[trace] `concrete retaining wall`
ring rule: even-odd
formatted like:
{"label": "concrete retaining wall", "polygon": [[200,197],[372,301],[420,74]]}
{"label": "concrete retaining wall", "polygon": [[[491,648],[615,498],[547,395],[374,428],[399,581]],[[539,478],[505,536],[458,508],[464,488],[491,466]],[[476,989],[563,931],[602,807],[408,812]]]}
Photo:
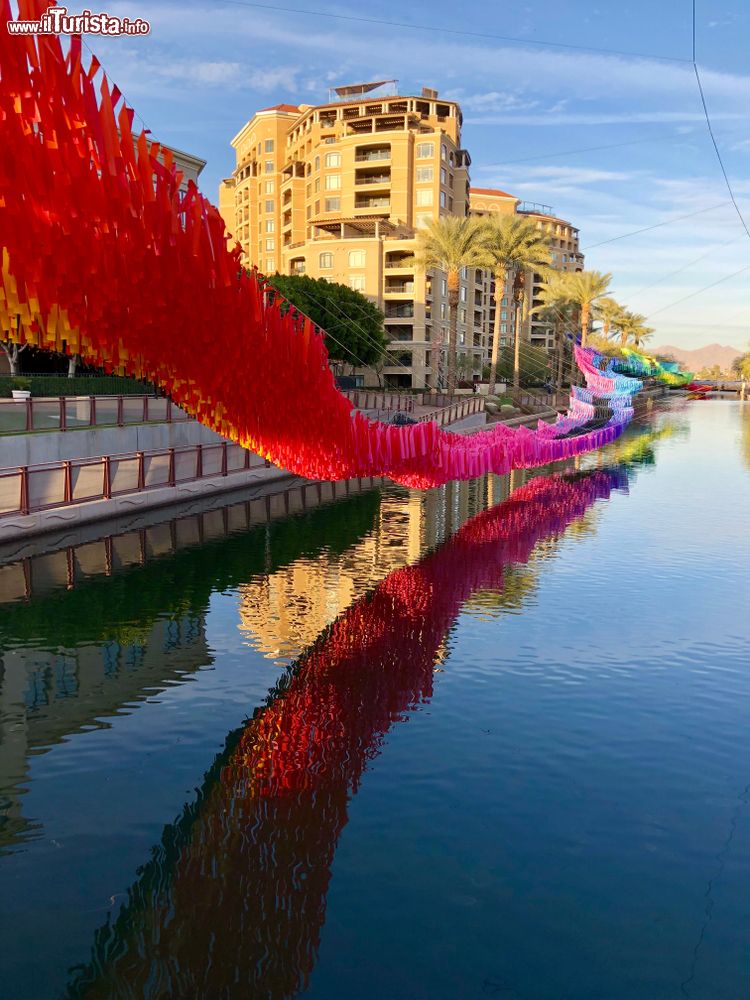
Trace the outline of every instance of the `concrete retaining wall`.
{"label": "concrete retaining wall", "polygon": [[97,427],[63,431],[42,432],[0,436],[0,468],[36,465],[79,458],[186,447],[201,444],[215,444],[221,442],[222,438],[195,420],[170,423],[142,424],[119,427]]}

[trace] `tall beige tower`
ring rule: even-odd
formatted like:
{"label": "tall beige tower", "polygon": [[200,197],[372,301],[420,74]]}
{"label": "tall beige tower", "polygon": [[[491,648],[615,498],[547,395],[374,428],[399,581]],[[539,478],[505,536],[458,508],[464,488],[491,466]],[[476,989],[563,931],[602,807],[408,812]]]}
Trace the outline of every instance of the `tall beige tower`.
{"label": "tall beige tower", "polygon": [[[440,272],[420,272],[413,264],[417,229],[444,214],[468,215],[470,155],[461,146],[461,110],[455,102],[440,100],[438,92],[425,88],[419,96],[397,95],[391,80],[334,89],[328,104],[313,106],[280,105],[257,112],[232,141],[236,154],[236,169],[220,188],[220,207],[227,226],[241,244],[245,261],[266,273],[305,274],[347,284],[370,298],[384,312],[390,347],[382,373],[387,385],[419,388],[436,385],[437,367],[432,344],[447,343],[448,314],[446,281]],[[479,374],[485,350],[484,276],[479,283],[474,272],[463,275],[459,316],[459,348]],[[364,384],[378,384],[375,372],[362,368]]]}

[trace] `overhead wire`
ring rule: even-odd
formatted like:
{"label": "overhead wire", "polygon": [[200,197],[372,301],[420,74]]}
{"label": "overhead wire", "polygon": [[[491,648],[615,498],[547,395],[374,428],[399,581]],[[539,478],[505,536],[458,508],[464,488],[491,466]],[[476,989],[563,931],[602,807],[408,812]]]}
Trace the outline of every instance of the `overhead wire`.
{"label": "overhead wire", "polygon": [[717,158],[726,187],[737,215],[749,239],[750,237],[750,229],[739,206],[720,151],[711,120],[707,104],[697,61],[697,37],[696,14],[696,0],[692,0],[692,64],[697,85],[701,104],[711,142]]}
{"label": "overhead wire", "polygon": [[750,270],[750,265],[746,265],[738,270],[719,279],[681,298],[650,313],[645,319],[649,319],[680,304],[737,276]]}
{"label": "overhead wire", "polygon": [[714,211],[729,204],[727,200],[716,205],[714,205],[680,216],[668,219],[658,223],[632,231],[581,248],[581,252],[585,252],[608,244],[673,224],[696,216],[707,212]]}
{"label": "overhead wire", "polygon": [[278,13],[287,13],[404,29],[505,42],[540,48],[552,48],[565,50],[623,56],[679,63],[690,63],[686,58],[660,54],[621,50],[505,35],[494,33],[452,28],[442,25],[406,22],[303,8],[284,6],[258,2],[254,0],[220,0],[220,2],[243,7],[266,10]]}

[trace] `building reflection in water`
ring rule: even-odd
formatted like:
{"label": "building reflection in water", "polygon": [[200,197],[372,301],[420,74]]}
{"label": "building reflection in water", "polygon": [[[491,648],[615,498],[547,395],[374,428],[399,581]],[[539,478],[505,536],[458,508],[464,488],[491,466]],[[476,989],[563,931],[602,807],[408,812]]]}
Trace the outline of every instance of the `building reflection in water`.
{"label": "building reflection in water", "polygon": [[[568,476],[534,478],[496,506],[473,517],[448,538],[461,514],[461,502],[445,490],[444,543],[412,564],[402,546],[395,546],[388,567],[383,546],[368,536],[337,562],[333,600],[325,594],[326,562],[313,561],[315,575],[307,577],[307,609],[327,626],[306,652],[289,667],[268,700],[243,729],[234,733],[208,773],[198,797],[166,831],[117,916],[98,931],[89,964],[72,971],[68,997],[293,997],[305,988],[316,959],[336,843],[347,820],[348,798],[356,792],[368,762],[379,754],[387,730],[432,697],[435,663],[459,609],[477,593],[502,592],[508,565],[526,563],[539,541],[559,536],[599,499],[628,484],[624,466]],[[305,640],[308,626],[282,625],[287,631],[273,644],[261,631],[258,642],[273,656]],[[254,625],[267,590],[251,585],[242,592],[243,627]],[[429,540],[415,532],[421,519],[400,521],[404,539],[414,553]],[[381,581],[336,617],[336,610],[347,594],[356,595],[375,574]],[[279,603],[290,594],[291,567],[281,575],[273,599]]]}

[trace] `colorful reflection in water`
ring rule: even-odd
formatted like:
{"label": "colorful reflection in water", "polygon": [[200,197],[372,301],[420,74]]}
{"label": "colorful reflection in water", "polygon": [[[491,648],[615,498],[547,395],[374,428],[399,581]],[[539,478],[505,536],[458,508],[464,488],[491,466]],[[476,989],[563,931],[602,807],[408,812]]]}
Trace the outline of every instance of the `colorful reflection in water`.
{"label": "colorful reflection in water", "polygon": [[[375,776],[393,785],[393,823],[399,824],[404,805],[390,753],[382,752],[407,720],[435,726],[446,746],[424,749],[436,770],[477,766],[479,749],[453,741],[463,701],[450,667],[466,644],[465,627],[494,632],[500,615],[531,616],[539,589],[579,566],[561,598],[546,597],[552,631],[560,637],[560,666],[540,667],[538,739],[546,744],[557,722],[545,704],[546,674],[575,671],[571,655],[586,658],[578,629],[584,620],[593,638],[604,623],[612,643],[630,628],[609,606],[606,587],[598,593],[596,611],[578,605],[585,573],[600,579],[590,549],[611,516],[610,498],[657,483],[633,474],[643,467],[658,470],[658,452],[687,442],[681,419],[658,419],[579,468],[529,478],[486,480],[421,495],[373,487],[331,506],[257,523],[250,508],[168,530],[172,548],[159,552],[149,528],[129,543],[141,558],[108,578],[95,572],[94,549],[76,551],[72,590],[52,585],[51,563],[34,562],[24,577],[34,596],[3,607],[3,720],[22,726],[8,682],[23,665],[35,684],[25,694],[26,765],[2,766],[8,799],[0,889],[29,887],[29,902],[14,902],[15,922],[0,929],[4,941],[22,946],[2,963],[14,996],[123,997],[335,997],[495,995],[552,1000],[546,977],[524,988],[506,974],[483,973],[464,995],[455,978],[425,973],[423,945],[410,971],[393,947],[381,959],[395,971],[387,986],[342,972],[348,962],[323,955],[325,940],[341,941],[342,899],[330,890],[351,881],[349,861],[336,861],[353,808]],[[252,718],[223,728],[231,733],[174,823],[157,795],[160,771],[176,790],[212,760],[203,730],[217,723],[216,698],[235,705],[242,687]],[[116,797],[103,793],[109,812],[96,828],[79,823],[81,850],[59,819],[97,796],[106,770],[128,801],[121,809],[125,830],[116,838]],[[563,745],[550,753],[548,779],[525,767],[530,799],[549,782],[547,814],[536,816],[537,828],[554,821],[560,779],[552,780],[570,751]],[[32,929],[53,925],[57,893],[74,900],[68,927],[57,921],[59,940],[46,939],[38,968],[29,963]],[[50,774],[63,795],[56,812],[36,818],[40,765],[60,759]],[[251,694],[241,670],[252,659],[287,665],[265,700],[261,673]],[[515,819],[512,757],[499,781],[504,803],[485,782],[486,807]],[[159,814],[163,825],[132,868],[107,853],[107,843],[143,843]],[[174,736],[147,736],[147,761],[118,733],[126,721],[147,735],[158,724]],[[458,840],[434,862],[445,867],[446,891],[463,880],[453,868],[466,849]],[[481,642],[474,647],[478,676],[493,687],[506,671],[489,663]],[[463,916],[454,928],[467,956],[484,931]],[[651,529],[643,523],[618,551],[622,574],[632,575],[630,548]],[[382,866],[382,849],[371,843],[358,864]],[[394,918],[381,908],[356,918],[365,926]],[[504,721],[511,730],[530,710],[521,700]],[[490,828],[479,853],[505,851]],[[124,561],[128,550],[122,538],[107,547]],[[395,914],[406,942],[413,935],[408,920]],[[119,752],[133,758],[129,773],[115,759]],[[57,849],[70,867],[69,877],[54,860]],[[470,698],[463,710],[470,731],[474,710]],[[546,876],[554,886],[564,875],[551,867]],[[586,986],[569,996],[601,996]],[[224,674],[234,678],[225,692],[218,688]]]}
{"label": "colorful reflection in water", "polygon": [[115,922],[98,933],[93,963],[79,974],[70,989],[71,996],[113,996],[130,989],[137,996],[250,996],[284,998],[305,989],[315,962],[335,848],[347,818],[348,800],[357,790],[368,762],[378,754],[389,728],[431,697],[437,652],[461,606],[478,590],[502,591],[504,566],[526,562],[538,541],[561,533],[597,501],[628,485],[625,466],[574,475],[534,478],[502,503],[470,519],[447,542],[415,564],[391,572],[373,592],[355,602],[299,660],[216,766],[200,800],[165,837],[158,857],[131,891],[128,903]]}

